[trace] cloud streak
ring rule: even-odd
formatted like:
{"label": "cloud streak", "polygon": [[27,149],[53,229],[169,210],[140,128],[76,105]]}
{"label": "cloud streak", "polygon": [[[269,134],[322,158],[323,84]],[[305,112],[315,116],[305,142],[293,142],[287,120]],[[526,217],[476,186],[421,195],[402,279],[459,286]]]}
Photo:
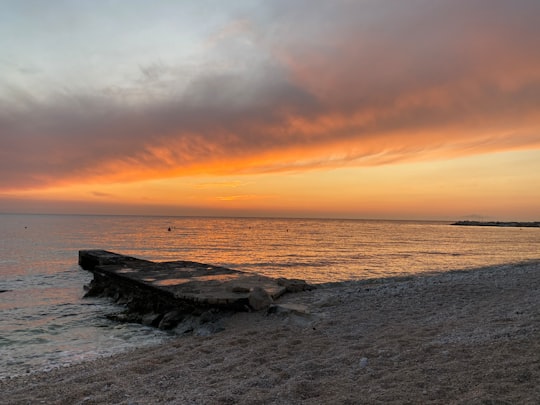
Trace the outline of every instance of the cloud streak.
{"label": "cloud streak", "polygon": [[270,8],[234,21],[206,42],[207,63],[193,67],[167,65],[162,61],[139,67],[139,77],[111,92],[109,88],[82,88],[70,83],[43,96],[23,87],[0,82],[4,96],[0,98],[0,190],[30,189],[75,182],[126,181],[198,174],[229,174],[303,170],[324,167],[383,164],[423,159],[434,159],[489,152],[540,147],[540,28],[537,23],[540,7],[538,1],[438,1],[382,2],[368,1],[351,2],[274,2]]}

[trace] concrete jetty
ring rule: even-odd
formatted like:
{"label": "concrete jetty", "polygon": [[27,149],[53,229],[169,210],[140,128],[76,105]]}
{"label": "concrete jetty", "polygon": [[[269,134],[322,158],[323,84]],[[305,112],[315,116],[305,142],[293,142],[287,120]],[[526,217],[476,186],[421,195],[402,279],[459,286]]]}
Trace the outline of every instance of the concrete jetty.
{"label": "concrete jetty", "polygon": [[79,266],[93,273],[94,278],[87,288],[86,296],[111,296],[116,302],[126,305],[128,310],[124,320],[146,323],[165,329],[173,328],[187,315],[199,315],[207,310],[220,311],[245,311],[265,309],[286,292],[295,292],[313,288],[303,280],[266,277],[258,274],[244,272],[223,267],[188,261],[153,262],[103,250],[80,250],[79,255]]}

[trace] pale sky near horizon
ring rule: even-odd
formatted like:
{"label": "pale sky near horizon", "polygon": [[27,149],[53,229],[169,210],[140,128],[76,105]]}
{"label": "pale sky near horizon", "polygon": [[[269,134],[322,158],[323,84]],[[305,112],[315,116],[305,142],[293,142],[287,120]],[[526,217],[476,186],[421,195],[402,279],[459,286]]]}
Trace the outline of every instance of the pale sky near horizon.
{"label": "pale sky near horizon", "polygon": [[357,0],[297,0],[165,1],[119,0],[77,1],[1,0],[0,5],[0,212],[91,213],[106,214],[296,216],[407,219],[461,219],[540,220],[540,2],[532,0]]}

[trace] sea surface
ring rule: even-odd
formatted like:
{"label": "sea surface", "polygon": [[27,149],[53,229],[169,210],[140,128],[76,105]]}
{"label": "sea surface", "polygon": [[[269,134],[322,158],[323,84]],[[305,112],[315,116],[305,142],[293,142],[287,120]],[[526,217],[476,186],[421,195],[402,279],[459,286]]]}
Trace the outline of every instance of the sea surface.
{"label": "sea surface", "polygon": [[186,260],[207,263],[272,276],[301,278],[313,283],[354,280],[474,268],[540,258],[540,228],[464,227],[435,222],[293,219],[157,217],[118,216],[24,215],[0,215],[0,354],[0,355],[0,378],[46,370],[139,347],[157,344],[173,337],[168,333],[136,324],[119,324],[107,319],[105,315],[123,310],[106,299],[84,298],[83,286],[90,282],[91,274],[78,267],[78,251],[82,249],[104,249],[155,261]]}

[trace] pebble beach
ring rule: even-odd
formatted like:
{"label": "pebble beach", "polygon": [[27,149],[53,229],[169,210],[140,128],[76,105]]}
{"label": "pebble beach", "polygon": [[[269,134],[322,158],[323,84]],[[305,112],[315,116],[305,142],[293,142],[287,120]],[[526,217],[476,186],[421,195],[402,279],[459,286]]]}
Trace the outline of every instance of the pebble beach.
{"label": "pebble beach", "polygon": [[221,320],[222,330],[209,336],[185,335],[159,346],[140,349],[45,372],[1,380],[2,404],[106,404],[378,404],[538,404],[540,400],[540,260],[521,263],[428,275],[324,284],[313,290],[284,296],[279,301],[280,309],[270,314],[266,311],[233,314]]}

